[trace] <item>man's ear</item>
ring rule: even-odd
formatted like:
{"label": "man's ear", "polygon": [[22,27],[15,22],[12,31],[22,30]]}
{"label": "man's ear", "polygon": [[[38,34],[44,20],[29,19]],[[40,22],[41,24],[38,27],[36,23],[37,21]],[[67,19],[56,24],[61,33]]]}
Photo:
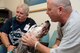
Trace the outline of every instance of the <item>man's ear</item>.
{"label": "man's ear", "polygon": [[59,6],[58,9],[58,13],[60,16],[63,12],[64,8],[63,6]]}

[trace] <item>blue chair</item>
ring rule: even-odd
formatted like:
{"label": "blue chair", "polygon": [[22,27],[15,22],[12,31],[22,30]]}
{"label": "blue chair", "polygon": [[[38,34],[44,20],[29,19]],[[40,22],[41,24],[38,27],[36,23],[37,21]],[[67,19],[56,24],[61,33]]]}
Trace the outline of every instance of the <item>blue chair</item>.
{"label": "blue chair", "polygon": [[51,40],[50,38],[48,47],[51,48],[52,48],[53,44],[54,45],[58,34],[57,30],[55,30],[52,35]]}
{"label": "blue chair", "polygon": [[58,34],[57,30],[55,30],[52,35],[51,39],[49,39],[49,33],[45,36],[42,38],[41,38],[40,42],[45,43],[45,44],[43,45],[48,44],[48,47],[51,48],[53,48],[51,47],[55,44],[57,36],[58,36]]}
{"label": "blue chair", "polygon": [[40,41],[42,44],[48,47],[49,41],[49,32],[48,34],[41,38]]}

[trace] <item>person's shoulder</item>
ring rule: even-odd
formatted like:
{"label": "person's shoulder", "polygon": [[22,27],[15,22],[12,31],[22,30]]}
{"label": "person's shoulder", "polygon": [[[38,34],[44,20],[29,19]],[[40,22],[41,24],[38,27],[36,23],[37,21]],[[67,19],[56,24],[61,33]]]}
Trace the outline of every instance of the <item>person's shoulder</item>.
{"label": "person's shoulder", "polygon": [[26,19],[26,21],[35,22],[34,19],[33,19],[29,17]]}
{"label": "person's shoulder", "polygon": [[34,20],[32,18],[28,17],[27,20]]}
{"label": "person's shoulder", "polygon": [[35,20],[31,19],[33,18],[28,17],[26,21],[29,21],[27,22],[34,24],[32,23],[36,24]]}

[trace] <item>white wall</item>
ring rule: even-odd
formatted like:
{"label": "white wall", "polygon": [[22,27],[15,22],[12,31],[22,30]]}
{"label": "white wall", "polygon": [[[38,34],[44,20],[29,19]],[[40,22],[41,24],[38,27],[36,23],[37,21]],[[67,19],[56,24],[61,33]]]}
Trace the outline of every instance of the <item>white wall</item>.
{"label": "white wall", "polygon": [[4,0],[0,0],[0,8],[4,7]]}
{"label": "white wall", "polygon": [[23,0],[4,0],[5,6],[5,7],[9,9],[13,12],[13,17],[15,14],[16,8],[19,4],[23,3]]}
{"label": "white wall", "polygon": [[80,12],[80,0],[70,0],[72,5],[73,9],[78,10],[76,11]]}

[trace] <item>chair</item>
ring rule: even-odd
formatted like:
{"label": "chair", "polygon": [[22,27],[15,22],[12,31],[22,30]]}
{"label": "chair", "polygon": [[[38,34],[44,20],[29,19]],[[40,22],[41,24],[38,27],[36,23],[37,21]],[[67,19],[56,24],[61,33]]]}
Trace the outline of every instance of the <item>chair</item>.
{"label": "chair", "polygon": [[40,41],[42,44],[48,47],[49,41],[49,32],[48,34],[41,38]]}
{"label": "chair", "polygon": [[50,38],[48,47],[51,48],[52,48],[52,47],[55,43],[57,36],[58,35],[57,30],[55,30],[52,35],[51,40]]}

